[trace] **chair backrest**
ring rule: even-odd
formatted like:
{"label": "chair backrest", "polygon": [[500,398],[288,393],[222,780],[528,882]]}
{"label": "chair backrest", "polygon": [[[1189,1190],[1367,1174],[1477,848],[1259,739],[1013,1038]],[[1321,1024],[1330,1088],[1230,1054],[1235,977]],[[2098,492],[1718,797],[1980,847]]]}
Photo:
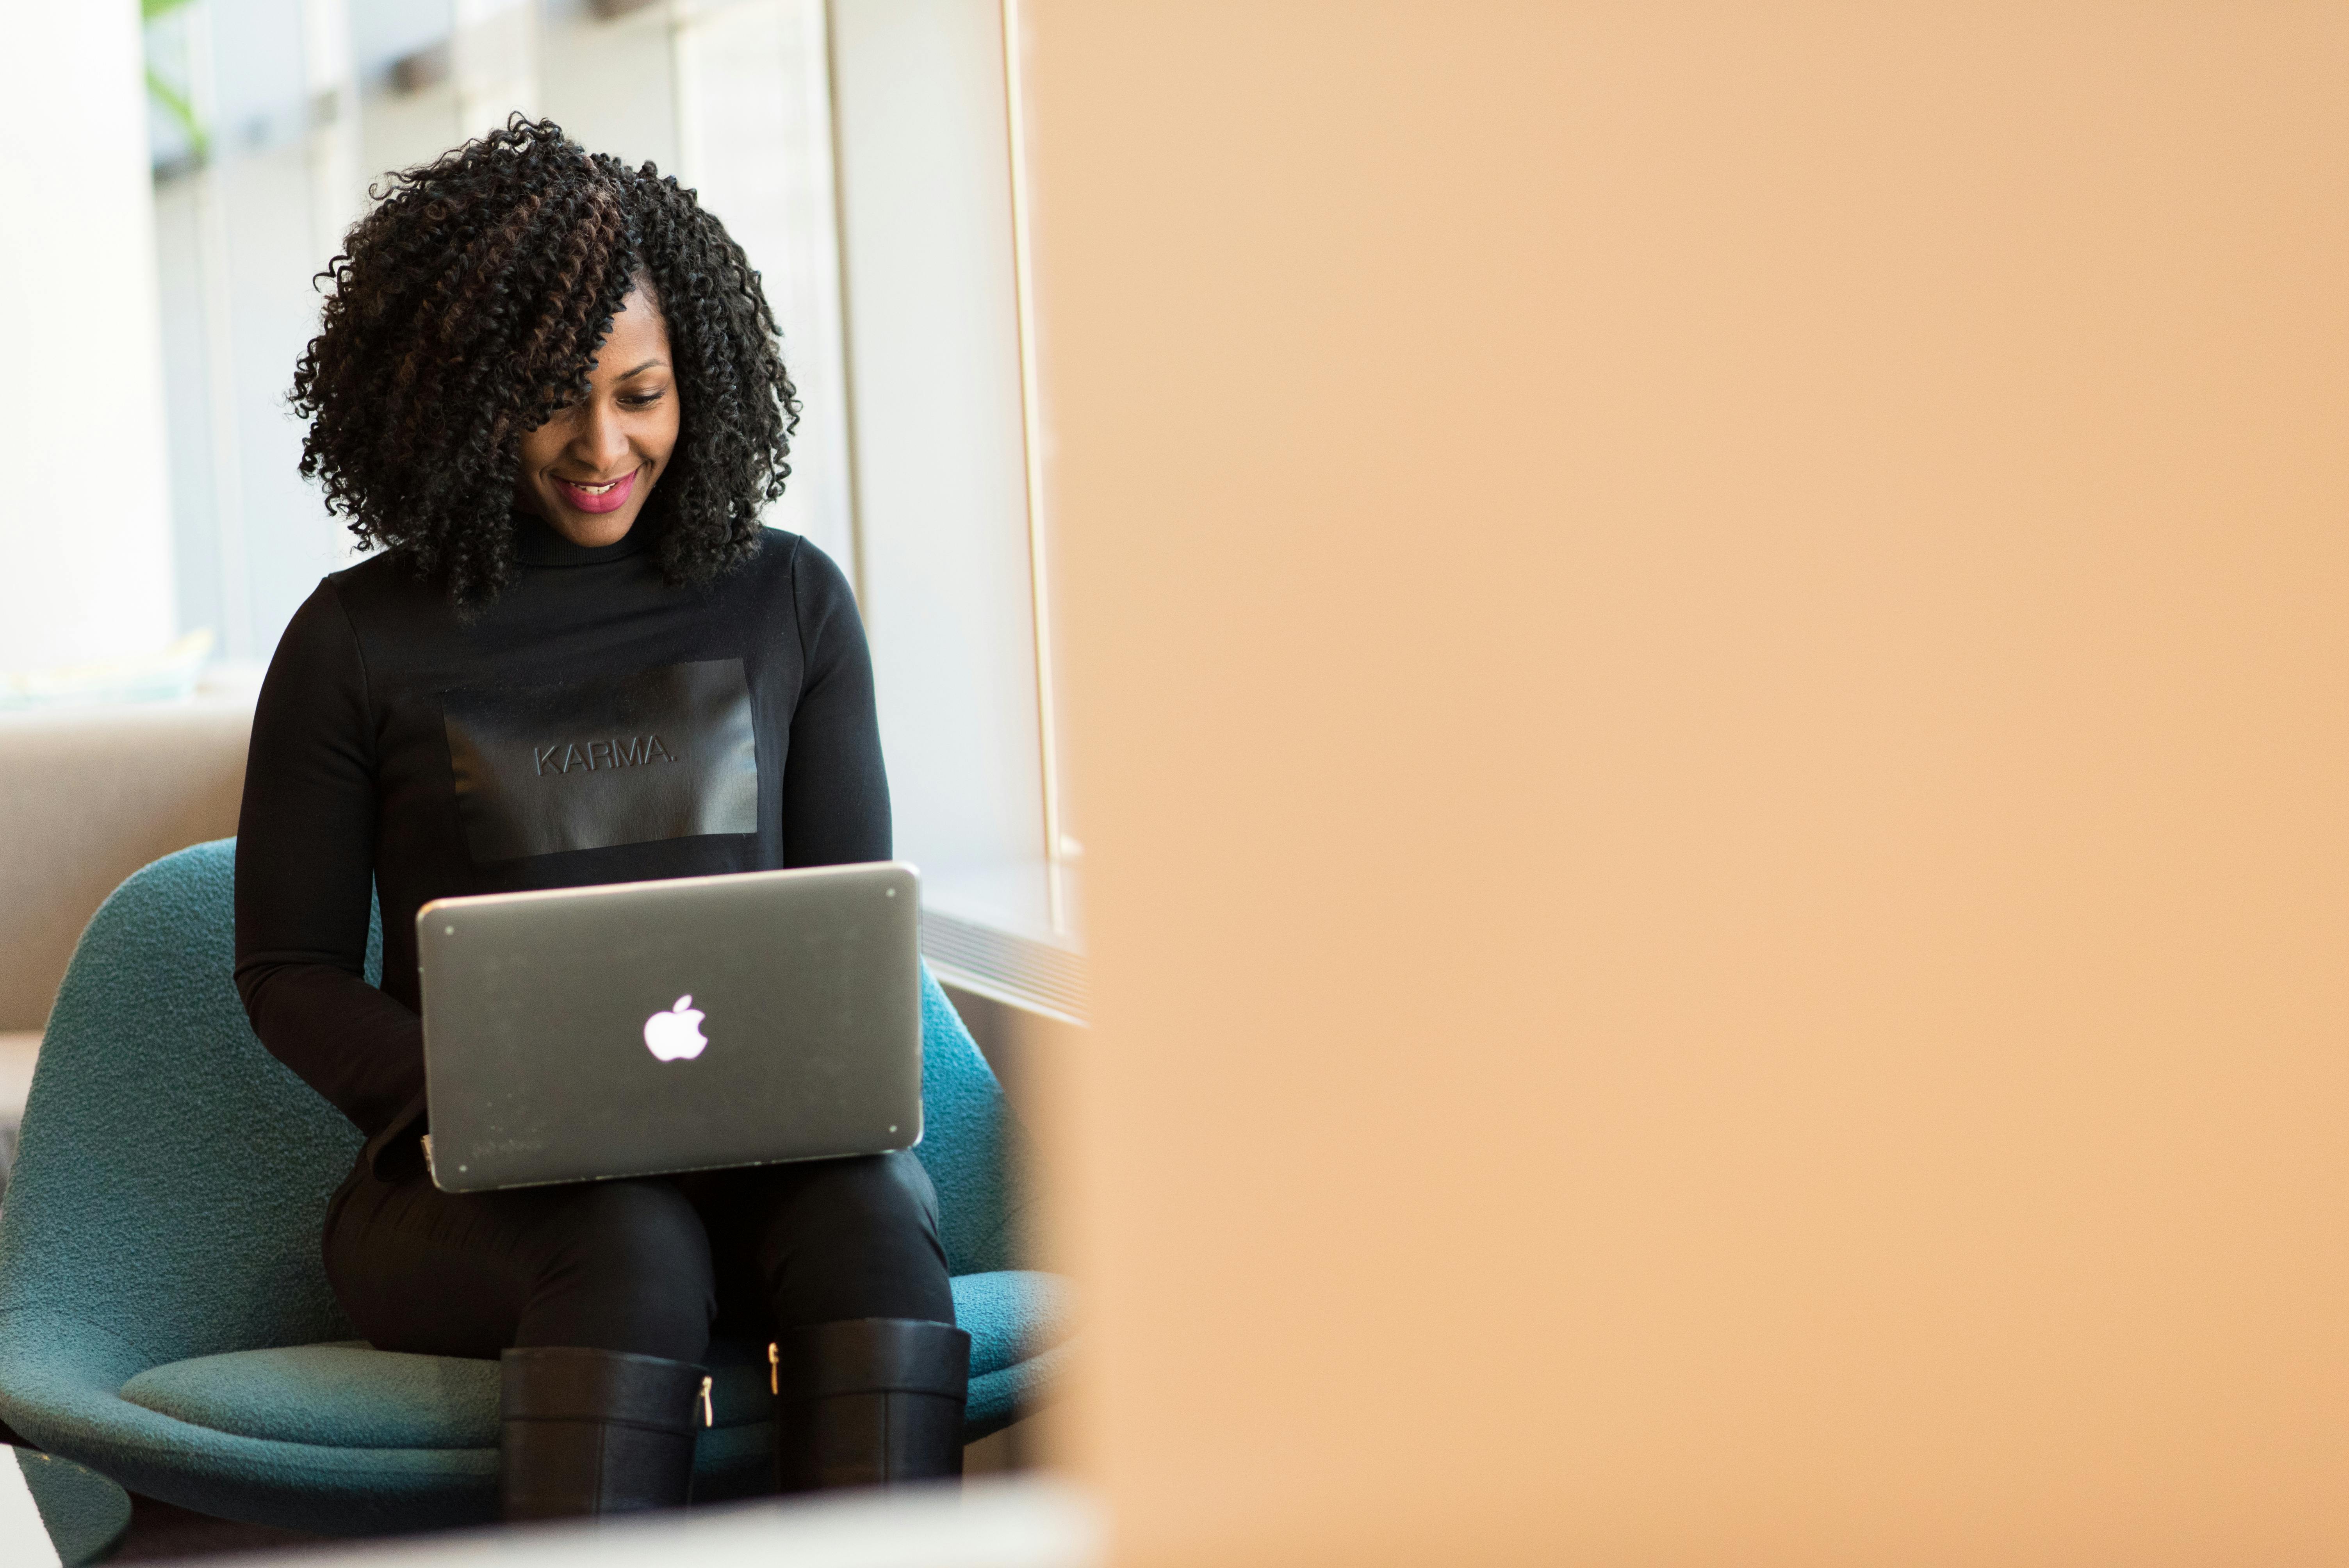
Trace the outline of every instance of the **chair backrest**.
{"label": "chair backrest", "polygon": [[[326,1202],[352,1161],[361,1139],[343,1118],[265,1051],[250,1030],[232,981],[233,840],[222,840],[171,854],[132,875],[98,909],[76,948],[44,1039],[0,1224],[0,1315],[26,1307],[71,1315],[160,1362],[234,1349],[351,1337],[353,1331],[326,1286],[318,1250]],[[1010,1133],[996,1078],[926,967],[924,995],[926,1138],[918,1151],[938,1189],[948,1263],[957,1274],[1012,1266],[1018,1201],[1005,1157]]]}
{"label": "chair backrest", "polygon": [[326,1202],[361,1142],[351,1125],[264,1049],[250,1030],[232,980],[233,841],[216,841],[171,854],[131,875],[100,907],[81,936],[49,1017],[23,1123],[18,1159],[0,1217],[0,1314],[26,1309],[69,1315],[137,1348],[150,1364],[222,1351],[353,1336],[325,1281],[318,1242]]}
{"label": "chair backrest", "polygon": [[926,964],[922,966],[925,1136],[916,1150],[939,1194],[942,1237],[951,1274],[958,1275],[1019,1267],[1026,1247],[1021,1227],[1026,1207],[1017,1124],[1008,1110],[998,1079]]}

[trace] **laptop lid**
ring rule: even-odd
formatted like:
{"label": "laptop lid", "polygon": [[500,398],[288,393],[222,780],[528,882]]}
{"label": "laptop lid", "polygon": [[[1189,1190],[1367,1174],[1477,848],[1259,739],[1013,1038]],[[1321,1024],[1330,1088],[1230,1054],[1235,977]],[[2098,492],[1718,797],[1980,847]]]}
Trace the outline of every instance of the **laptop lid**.
{"label": "laptop lid", "polygon": [[446,1191],[461,1191],[876,1152],[914,1146],[922,1133],[917,872],[902,862],[875,863],[436,900],[418,912],[418,944],[433,1180]]}

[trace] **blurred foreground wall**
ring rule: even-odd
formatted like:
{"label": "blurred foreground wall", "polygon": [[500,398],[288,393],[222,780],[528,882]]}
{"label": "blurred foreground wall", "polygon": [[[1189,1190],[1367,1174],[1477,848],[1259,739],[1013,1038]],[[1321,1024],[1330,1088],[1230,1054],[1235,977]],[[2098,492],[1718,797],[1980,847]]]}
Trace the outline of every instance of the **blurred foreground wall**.
{"label": "blurred foreground wall", "polygon": [[1099,1318],[1073,1454],[1113,1499],[1123,1563],[2313,1563],[2349,1561],[2344,1093],[2349,1080],[2349,11],[2320,5],[1362,5],[1032,0],[1029,77],[1044,354],[1097,984],[1093,1048],[1057,1124],[1077,1171],[1068,1232]]}
{"label": "blurred foreground wall", "polygon": [[5,472],[0,472],[0,673],[151,653],[172,634],[174,616],[153,227],[137,6],[119,4],[16,5],[0,8],[5,51],[0,101],[0,296],[8,313],[0,346],[0,407],[5,407]]}

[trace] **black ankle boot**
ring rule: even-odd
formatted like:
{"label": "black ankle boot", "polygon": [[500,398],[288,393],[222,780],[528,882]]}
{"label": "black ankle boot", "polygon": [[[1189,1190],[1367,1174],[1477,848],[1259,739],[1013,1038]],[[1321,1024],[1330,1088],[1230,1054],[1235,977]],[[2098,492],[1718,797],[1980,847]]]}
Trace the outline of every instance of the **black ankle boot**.
{"label": "black ankle boot", "polygon": [[696,1435],[703,1416],[704,1368],[690,1364],[646,1356],[571,1347],[507,1349],[502,1358],[500,1478],[502,1516],[508,1521],[599,1515],[684,1505],[689,1494]]}
{"label": "black ankle boot", "polygon": [[970,1340],[968,1334],[945,1323],[874,1318],[832,1322],[786,1331],[771,1351],[777,1403],[777,1490],[786,1493],[960,1476]]}

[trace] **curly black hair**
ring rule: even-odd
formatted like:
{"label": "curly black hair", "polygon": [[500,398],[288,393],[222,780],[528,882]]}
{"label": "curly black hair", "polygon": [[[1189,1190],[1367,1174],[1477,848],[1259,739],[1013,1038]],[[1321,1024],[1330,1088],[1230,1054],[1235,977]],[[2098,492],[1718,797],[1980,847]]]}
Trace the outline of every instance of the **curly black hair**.
{"label": "curly black hair", "polygon": [[395,174],[318,280],[326,290],[321,329],[297,364],[291,402],[310,421],[301,464],[362,543],[406,550],[419,573],[442,584],[460,605],[484,604],[518,577],[512,511],[520,438],[586,393],[588,370],[633,283],[642,278],[667,323],[682,411],[676,450],[638,524],[656,529],[657,561],[672,583],[707,583],[754,552],[761,505],[781,495],[800,407],[759,275],[718,221],[671,177],[585,151],[552,122],[514,115],[505,127],[422,166]]}

